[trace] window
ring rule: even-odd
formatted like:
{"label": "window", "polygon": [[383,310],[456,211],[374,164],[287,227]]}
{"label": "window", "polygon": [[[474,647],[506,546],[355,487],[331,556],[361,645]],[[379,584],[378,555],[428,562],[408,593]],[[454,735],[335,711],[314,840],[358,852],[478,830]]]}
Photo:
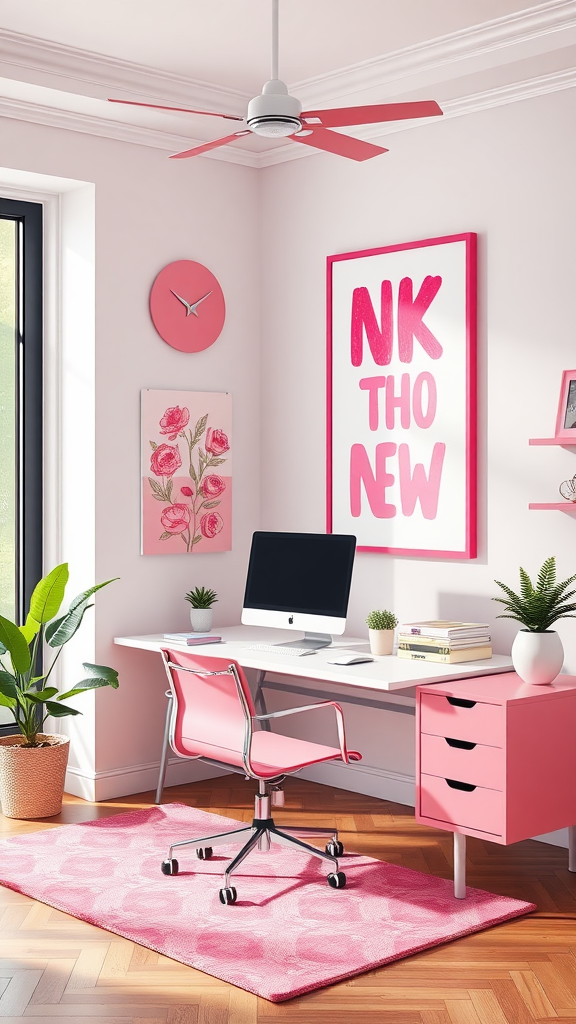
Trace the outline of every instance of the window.
{"label": "window", "polygon": [[[42,573],[42,207],[38,204],[0,198],[0,614],[23,623],[31,592]],[[0,731],[5,731],[11,716],[7,709],[0,708]]]}

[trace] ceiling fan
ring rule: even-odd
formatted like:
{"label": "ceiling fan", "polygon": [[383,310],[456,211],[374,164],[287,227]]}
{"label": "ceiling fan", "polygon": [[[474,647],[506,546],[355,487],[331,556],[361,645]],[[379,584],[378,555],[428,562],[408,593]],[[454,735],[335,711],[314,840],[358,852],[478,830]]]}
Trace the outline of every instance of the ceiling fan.
{"label": "ceiling fan", "polygon": [[260,95],[250,100],[245,118],[236,115],[116,99],[109,102],[216,117],[243,123],[243,127],[229,135],[173,155],[170,159],[181,159],[199,155],[253,133],[270,138],[290,137],[296,142],[358,161],[363,161],[389,151],[369,142],[329,130],[335,128],[441,115],[443,111],[435,101],[422,101],[366,105],[322,110],[303,111],[300,101],[289,94],[286,84],[278,78],[278,0],[272,0],[272,47],[271,80],[265,84]]}

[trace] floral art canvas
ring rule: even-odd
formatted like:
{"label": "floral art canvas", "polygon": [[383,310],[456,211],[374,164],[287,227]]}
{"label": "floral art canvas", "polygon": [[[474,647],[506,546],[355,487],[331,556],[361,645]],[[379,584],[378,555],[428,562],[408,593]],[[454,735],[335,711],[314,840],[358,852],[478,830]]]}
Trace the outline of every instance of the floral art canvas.
{"label": "floral art canvas", "polygon": [[142,418],[142,554],[192,554],[231,550],[232,468],[231,421],[231,395],[224,393],[150,390],[142,390],[141,414]]}

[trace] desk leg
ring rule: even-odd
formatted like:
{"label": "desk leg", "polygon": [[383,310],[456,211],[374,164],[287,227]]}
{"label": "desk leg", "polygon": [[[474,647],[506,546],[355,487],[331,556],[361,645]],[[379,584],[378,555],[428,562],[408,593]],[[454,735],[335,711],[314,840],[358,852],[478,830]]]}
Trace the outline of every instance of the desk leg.
{"label": "desk leg", "polygon": [[568,827],[569,845],[568,868],[570,872],[576,872],[576,826],[573,825]]}
{"label": "desk leg", "polygon": [[[267,714],[267,709],[266,702],[262,688],[265,680],[266,673],[263,669],[256,672],[256,686],[254,698],[254,702],[257,714],[263,715]],[[261,722],[261,727],[263,731],[271,731],[271,725],[269,721]]]}
{"label": "desk leg", "polygon": [[167,767],[169,748],[169,738],[173,699],[171,691],[166,691],[167,702],[164,733],[162,750],[158,781],[155,800],[155,804],[161,803]]}
{"label": "desk leg", "polygon": [[460,899],[464,899],[466,894],[466,835],[454,832],[454,897]]}

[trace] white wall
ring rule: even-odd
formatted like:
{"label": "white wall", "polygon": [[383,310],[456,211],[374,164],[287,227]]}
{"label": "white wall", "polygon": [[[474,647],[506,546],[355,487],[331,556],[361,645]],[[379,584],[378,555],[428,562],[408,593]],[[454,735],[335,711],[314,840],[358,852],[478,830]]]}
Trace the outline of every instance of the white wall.
{"label": "white wall", "polygon": [[[259,523],[259,326],[256,171],[211,160],[171,162],[162,151],[6,119],[2,123],[3,184],[20,170],[77,179],[95,184],[95,317],[95,422],[88,403],[66,427],[90,451],[95,430],[96,464],[90,488],[67,462],[63,484],[67,500],[60,557],[67,558],[71,549],[70,538],[86,531],[86,544],[91,547],[95,520],[95,579],[121,578],[96,597],[95,640],[87,623],[85,659],[113,665],[120,671],[120,690],[99,692],[93,721],[90,696],[77,700],[87,713],[74,721],[79,726],[67,789],[97,798],[140,791],[155,785],[160,752],[166,688],[157,660],[112,646],[112,636],[185,628],[189,622],[184,594],[195,584],[214,587],[221,597],[215,608],[215,625],[239,618],[250,536]],[[187,558],[173,556],[141,557],[140,551],[140,388],[233,392],[234,493],[233,551]],[[227,320],[220,338],[211,348],[194,355],[180,353],[166,345],[157,334],[148,315],[148,290],[163,265],[184,257],[204,262],[221,281],[227,304]],[[198,776],[199,766],[181,761],[168,776],[169,782]],[[60,185],[47,178],[35,180],[35,188],[57,192]],[[92,578],[79,580],[69,596],[93,583]],[[87,379],[94,379],[89,352],[85,364]]]}
{"label": "white wall", "polygon": [[[374,607],[392,608],[402,621],[441,616],[492,621],[495,651],[508,654],[516,626],[508,620],[497,620],[495,577],[516,587],[519,564],[534,574],[548,555],[555,554],[562,579],[576,571],[576,523],[563,513],[528,511],[529,501],[556,501],[560,481],[576,473],[575,455],[558,448],[528,448],[528,438],[553,434],[562,369],[574,367],[573,299],[576,270],[574,242],[576,139],[570,128],[576,115],[576,92],[570,90],[388,136],[389,154],[360,165],[326,155],[269,168],[262,175],[262,373],[262,529],[324,530],[325,518],[325,258],[330,254],[468,231],[479,234],[479,558],[463,563],[366,553],[357,554],[350,605],[349,632],[366,635],[365,616]],[[370,760],[383,770],[381,795],[401,792],[394,782],[395,772],[406,773],[406,761],[389,741],[396,727],[391,716],[380,712],[361,716]],[[566,648],[565,671],[576,673],[576,622],[567,619],[557,627]]]}

